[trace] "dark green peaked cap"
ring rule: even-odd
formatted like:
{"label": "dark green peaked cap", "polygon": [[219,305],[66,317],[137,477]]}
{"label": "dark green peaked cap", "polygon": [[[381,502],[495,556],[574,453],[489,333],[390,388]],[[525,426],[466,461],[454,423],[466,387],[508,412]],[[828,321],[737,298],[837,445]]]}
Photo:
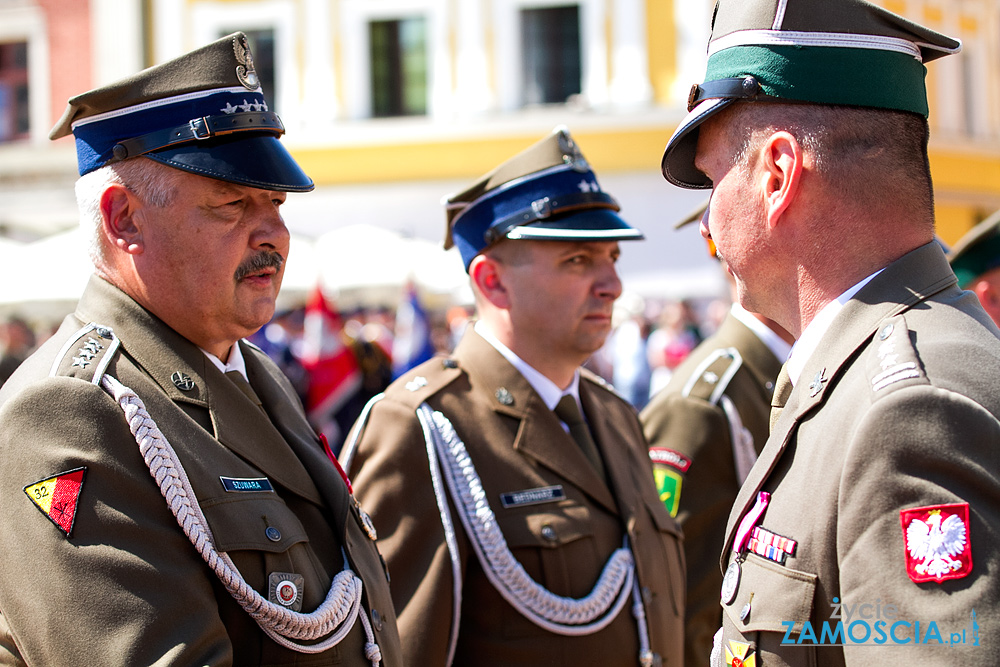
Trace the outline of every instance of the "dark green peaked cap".
{"label": "dark green peaked cap", "polygon": [[903,18],[863,0],[718,0],[713,18],[705,82],[692,88],[688,103],[689,112],[667,144],[661,166],[664,177],[673,184],[690,189],[711,188],[709,180],[693,166],[699,125],[736,101],[789,101],[900,110],[928,116],[924,62],[959,51],[962,43]]}
{"label": "dark green peaked cap", "polygon": [[969,287],[975,279],[990,270],[1000,266],[1000,211],[997,211],[974,227],[957,242],[948,255],[949,262],[958,279],[960,287],[965,288]]}

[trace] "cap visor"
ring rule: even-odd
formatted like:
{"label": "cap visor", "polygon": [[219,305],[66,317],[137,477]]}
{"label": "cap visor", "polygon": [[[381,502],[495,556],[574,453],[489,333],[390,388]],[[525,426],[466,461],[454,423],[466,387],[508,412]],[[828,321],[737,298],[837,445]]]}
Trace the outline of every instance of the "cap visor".
{"label": "cap visor", "polygon": [[609,209],[591,209],[564,216],[552,221],[544,221],[516,227],[506,234],[506,238],[517,240],[533,240],[590,241],[640,240],[644,238],[643,232],[627,224],[617,213]]}
{"label": "cap visor", "polygon": [[703,173],[695,167],[695,159],[697,148],[698,128],[705,120],[721,111],[736,100],[729,98],[712,98],[700,102],[683,120],[667,143],[661,163],[662,174],[668,182],[686,189],[710,189],[712,184]]}
{"label": "cap visor", "polygon": [[259,134],[222,137],[187,143],[146,154],[145,156],[169,166],[207,177],[256,188],[279,191],[304,192],[314,190],[314,183],[301,169],[275,135]]}

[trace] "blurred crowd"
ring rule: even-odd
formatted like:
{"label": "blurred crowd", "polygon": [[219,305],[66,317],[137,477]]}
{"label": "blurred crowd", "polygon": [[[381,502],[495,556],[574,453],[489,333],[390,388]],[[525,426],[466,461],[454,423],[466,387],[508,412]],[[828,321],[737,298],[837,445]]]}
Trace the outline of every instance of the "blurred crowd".
{"label": "blurred crowd", "polygon": [[[383,306],[363,307],[338,312],[333,302],[316,295],[302,307],[279,313],[250,340],[265,351],[292,381],[316,428],[325,433],[335,450],[369,399],[384,390],[396,377],[434,354],[448,354],[454,348],[472,317],[472,307],[460,305],[424,310],[412,290],[397,309]],[[627,292],[616,304],[614,333],[587,364],[639,410],[668,382],[673,370],[697,344],[714,332],[730,307],[726,299],[648,300]],[[47,323],[39,325],[17,315],[0,321],[0,385],[7,379],[16,367],[56,329]]]}

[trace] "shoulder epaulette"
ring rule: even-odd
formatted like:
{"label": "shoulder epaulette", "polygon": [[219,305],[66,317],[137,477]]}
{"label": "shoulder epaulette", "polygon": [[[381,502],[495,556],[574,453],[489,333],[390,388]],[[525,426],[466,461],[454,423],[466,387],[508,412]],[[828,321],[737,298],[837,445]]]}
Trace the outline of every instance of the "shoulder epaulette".
{"label": "shoulder epaulette", "polygon": [[65,376],[78,378],[99,385],[109,365],[120,345],[120,341],[111,328],[91,322],[80,329],[68,339],[55,359],[49,375],[53,377],[58,376]]}
{"label": "shoulder epaulette", "polygon": [[435,357],[404,373],[385,391],[386,397],[399,401],[411,406],[415,409],[433,395],[462,375],[463,371],[456,359],[449,357]]}
{"label": "shoulder epaulette", "polygon": [[615,389],[615,387],[601,376],[585,368],[580,368],[580,375],[582,380],[588,380],[607,391],[626,403],[631,404],[626,398]]}
{"label": "shoulder epaulette", "polygon": [[909,330],[902,314],[880,322],[866,360],[866,369],[875,399],[887,394],[896,389],[917,384],[925,384],[929,383],[909,334]]}
{"label": "shoulder epaulette", "polygon": [[732,379],[743,363],[742,357],[735,347],[714,349],[695,369],[686,383],[681,393],[686,397],[690,396],[706,400],[712,404],[717,404]]}

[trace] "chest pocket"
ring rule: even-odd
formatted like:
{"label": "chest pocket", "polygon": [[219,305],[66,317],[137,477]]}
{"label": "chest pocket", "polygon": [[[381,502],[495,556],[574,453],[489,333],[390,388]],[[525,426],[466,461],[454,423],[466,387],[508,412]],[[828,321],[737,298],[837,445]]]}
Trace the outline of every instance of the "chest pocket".
{"label": "chest pocket", "polygon": [[217,550],[222,551],[250,550],[277,553],[285,552],[295,544],[308,541],[307,533],[298,518],[277,495],[271,492],[249,492],[203,501],[201,506],[212,531]]}
{"label": "chest pocket", "polygon": [[[793,637],[801,630],[802,622],[811,620],[816,584],[816,575],[781,566],[750,552],[743,563],[738,591],[732,603],[723,607],[731,623],[745,635],[755,632],[778,633],[776,643],[780,642],[787,629],[787,622],[796,622]],[[749,602],[751,611],[741,620],[744,608]]]}

